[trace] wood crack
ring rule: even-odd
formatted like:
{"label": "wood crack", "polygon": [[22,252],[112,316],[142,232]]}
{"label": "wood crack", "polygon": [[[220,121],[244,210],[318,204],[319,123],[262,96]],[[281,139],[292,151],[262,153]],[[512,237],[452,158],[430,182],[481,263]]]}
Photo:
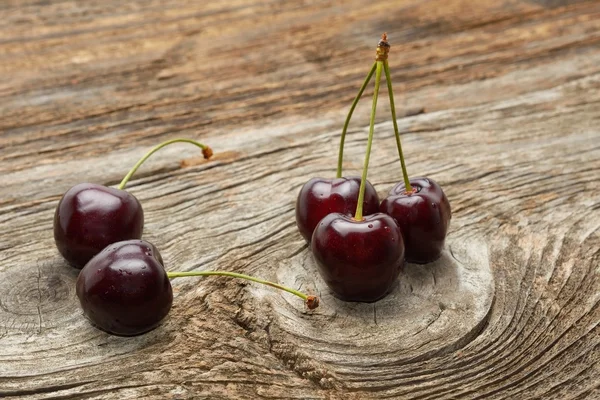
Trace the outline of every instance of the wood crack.
{"label": "wood crack", "polygon": [[66,390],[84,386],[93,382],[88,380],[89,381],[85,381],[74,383],[41,387],[34,389],[27,389],[11,391],[0,391],[0,396],[4,398],[13,397],[28,396],[32,396],[38,394],[50,393],[58,391]]}
{"label": "wood crack", "polygon": [[41,308],[42,302],[42,292],[40,286],[40,280],[42,276],[41,270],[38,264],[37,268],[38,272],[37,279],[38,303],[37,305],[38,317],[38,321],[39,325],[38,334],[42,333],[43,327],[43,321]]}

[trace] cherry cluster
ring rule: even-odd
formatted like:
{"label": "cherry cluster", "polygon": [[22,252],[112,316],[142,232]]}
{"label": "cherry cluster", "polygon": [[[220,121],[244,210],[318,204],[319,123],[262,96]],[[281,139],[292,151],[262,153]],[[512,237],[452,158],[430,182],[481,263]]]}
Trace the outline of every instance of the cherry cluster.
{"label": "cherry cluster", "polygon": [[169,144],[183,142],[200,147],[206,160],[212,156],[211,148],[190,139],[173,139],[160,144],[152,149],[138,161],[121,182],[117,189],[96,184],[82,183],[74,186],[65,193],[59,202],[54,215],[54,236],[57,249],[70,265],[81,270],[76,283],[76,292],[85,315],[97,327],[111,334],[130,336],[141,334],[154,329],[169,312],[173,301],[173,294],[170,278],[193,276],[224,276],[244,279],[274,287],[291,293],[303,299],[310,310],[318,307],[318,298],[280,285],[247,275],[224,271],[167,272],[160,252],[152,243],[141,240],[144,223],[144,214],[141,204],[134,195],[124,190],[127,183],[142,163],[156,151]]}
{"label": "cherry cluster", "polygon": [[[296,220],[299,231],[310,245],[320,273],[335,296],[346,301],[373,302],[385,296],[391,289],[406,261],[421,264],[432,262],[440,257],[451,218],[450,204],[442,189],[433,179],[422,177],[409,179],[403,155],[396,118],[388,57],[390,47],[385,33],[377,46],[376,59],[350,109],[343,128],[339,150],[337,174],[336,179],[312,178],[303,186],[298,196],[296,206]],[[385,73],[397,146],[404,180],[394,186],[380,204],[377,192],[367,178],[367,174],[374,130],[374,121],[382,71]],[[345,135],[355,107],[374,74],[375,86],[372,104],[369,133],[362,177],[342,177],[342,164]]]}

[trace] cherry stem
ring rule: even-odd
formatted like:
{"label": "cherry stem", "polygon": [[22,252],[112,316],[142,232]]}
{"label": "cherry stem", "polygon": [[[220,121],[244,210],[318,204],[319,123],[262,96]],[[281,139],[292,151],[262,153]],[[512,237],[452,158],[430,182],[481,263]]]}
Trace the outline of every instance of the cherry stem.
{"label": "cherry stem", "polygon": [[222,271],[191,271],[189,272],[167,272],[168,277],[171,279],[181,277],[210,276],[223,276],[244,279],[276,288],[297,296],[305,301],[305,303],[309,309],[315,309],[319,304],[319,298],[312,295],[307,295],[301,292],[276,283],[247,275],[232,272]]}
{"label": "cherry stem", "polygon": [[372,143],[374,131],[374,126],[377,102],[380,84],[383,61],[376,61],[376,69],[375,86],[372,104],[369,133],[365,158],[363,167],[357,207],[354,219],[360,222],[363,218],[363,206],[367,175]]}
{"label": "cherry stem", "polygon": [[202,152],[205,159],[209,159],[212,155],[212,150],[210,147],[191,139],[178,138],[166,141],[156,146],[146,153],[133,167],[123,179],[119,184],[118,189],[123,190],[126,185],[130,179],[140,166],[153,154],[157,151],[166,146],[175,143],[189,143],[194,145],[202,149]]}
{"label": "cherry stem", "polygon": [[412,192],[412,187],[411,187],[403,154],[398,126],[396,116],[392,85],[389,65],[386,59],[383,63],[386,79],[389,97],[394,129],[395,133],[397,147],[401,165],[405,186],[405,191],[408,193]]}
{"label": "cherry stem", "polygon": [[344,124],[343,129],[341,136],[339,150],[337,169],[336,177],[341,179],[342,175],[342,169],[345,140],[347,130],[354,111],[358,103],[358,102],[376,70],[376,63],[374,63],[371,69],[363,83],[359,91],[352,104]]}

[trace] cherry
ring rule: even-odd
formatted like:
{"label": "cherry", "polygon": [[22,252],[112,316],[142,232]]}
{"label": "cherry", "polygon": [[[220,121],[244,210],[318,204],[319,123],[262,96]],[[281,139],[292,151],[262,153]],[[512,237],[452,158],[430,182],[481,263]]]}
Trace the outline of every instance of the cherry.
{"label": "cherry", "polygon": [[117,189],[90,183],[82,183],[74,186],[65,193],[59,202],[54,215],[54,235],[56,246],[63,257],[74,267],[81,268],[94,256],[110,244],[129,239],[140,239],[143,231],[144,217],[142,206],[135,196],[123,190],[128,181],[146,159],[159,149],[172,143],[183,142],[194,144],[202,149],[204,157],[208,159],[212,154],[210,147],[189,139],[175,139],[161,143],[149,151],[145,156],[140,159],[124,178]]}
{"label": "cherry", "polygon": [[399,183],[393,187],[388,196],[381,204],[380,211],[393,217],[401,229],[406,251],[406,261],[423,264],[434,261],[440,257],[451,218],[451,211],[449,202],[441,187],[434,180],[427,178],[413,178],[409,180],[413,190],[407,193],[405,183]]}
{"label": "cherry", "polygon": [[109,244],[128,239],[140,239],[142,234],[144,221],[143,209],[137,198],[128,192],[92,183],[83,183],[74,186],[65,193],[59,203],[54,216],[54,237],[58,250],[69,263],[78,268],[82,268],[88,261]]}
{"label": "cherry", "polygon": [[396,184],[390,192],[390,194],[381,204],[380,211],[388,214],[394,218],[400,227],[404,241],[407,261],[422,264],[434,261],[440,257],[451,217],[450,204],[442,189],[434,180],[426,178],[417,178],[409,179],[402,150],[399,132],[397,124],[389,64],[386,58],[383,65],[385,71],[396,141],[404,182]]}
{"label": "cherry", "polygon": [[401,232],[394,220],[388,215],[381,213],[370,215],[359,221],[340,213],[334,213],[326,216],[319,224],[314,232],[311,247],[321,275],[335,296],[345,301],[371,302],[376,301],[386,295],[397,279],[404,260],[404,249]]}
{"label": "cherry", "polygon": [[[343,158],[345,139],[350,120],[361,97],[375,71],[374,64],[354,100],[345,121],[340,139],[336,177],[335,179],[323,178],[313,178],[303,185],[299,193],[296,203],[296,221],[299,231],[308,243],[310,244],[312,235],[319,221],[327,215],[333,213],[339,213],[350,215],[356,210],[361,179],[360,177],[342,177]],[[379,206],[379,198],[376,191],[370,182],[366,181],[366,192],[364,197],[363,212],[365,216],[378,212]]]}
{"label": "cherry", "polygon": [[[321,219],[332,213],[339,213],[351,216],[356,209],[361,181],[359,177],[343,177],[334,179],[320,178],[312,178],[303,186],[298,197],[296,205],[296,220],[298,228],[303,237],[310,243],[313,232]],[[378,212],[379,208],[379,198],[376,191],[372,185],[367,181],[366,186],[363,206],[364,214],[367,215]]]}
{"label": "cherry", "polygon": [[[346,301],[374,302],[386,295],[397,279],[404,262],[404,252],[401,232],[394,220],[386,214],[378,213],[363,217],[363,209],[367,175],[374,131],[375,114],[383,64],[389,48],[384,36],[378,45],[375,67],[375,88],[373,98],[368,139],[356,211],[354,218],[340,213],[329,214],[320,221],[312,236],[311,247],[319,272],[335,296]],[[372,73],[370,73],[366,82],[370,79]]]}
{"label": "cherry", "polygon": [[168,313],[171,307],[173,299],[172,287],[164,267],[162,258],[155,246],[148,242],[140,240],[131,240],[115,243],[104,249],[89,261],[81,271],[76,282],[76,292],[84,312],[94,325],[105,331],[116,335],[129,336],[141,334],[155,328]]}
{"label": "cherry", "polygon": [[166,272],[162,258],[157,248],[149,242],[141,240],[128,240],[111,244],[90,260],[80,272],[76,285],[76,292],[85,315],[97,327],[109,333],[122,336],[138,335],[154,329],[167,315],[171,307],[173,299],[172,287],[169,278],[217,275],[244,279],[278,288],[302,298],[309,309],[318,307],[319,299],[281,285],[250,276],[232,272],[218,271]]}

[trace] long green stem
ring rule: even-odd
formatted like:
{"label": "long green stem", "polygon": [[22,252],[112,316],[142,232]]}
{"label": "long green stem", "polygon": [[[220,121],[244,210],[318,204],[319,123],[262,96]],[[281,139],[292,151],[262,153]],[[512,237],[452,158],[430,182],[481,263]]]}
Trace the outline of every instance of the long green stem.
{"label": "long green stem", "polygon": [[348,126],[354,111],[364,91],[376,70],[376,63],[374,63],[352,104],[344,124],[343,129],[341,136],[339,150],[337,170],[336,177],[341,179],[342,173],[343,155],[344,151],[345,139]]}
{"label": "long green stem", "polygon": [[303,293],[276,283],[247,275],[232,272],[222,271],[192,271],[188,272],[167,272],[167,274],[170,279],[174,278],[183,277],[208,276],[223,276],[244,279],[276,288],[287,292],[297,296],[305,301],[306,304],[309,309],[313,309],[317,307],[319,303],[318,297],[310,295],[307,295]]}
{"label": "long green stem", "polygon": [[372,104],[369,133],[365,158],[363,167],[357,207],[354,219],[360,222],[363,218],[363,204],[368,168],[374,131],[374,126],[377,102],[380,84],[383,61],[376,61],[376,69],[375,86]]}
{"label": "long green stem", "polygon": [[166,146],[175,143],[189,143],[201,148],[204,156],[207,160],[212,155],[212,151],[210,147],[191,139],[185,139],[179,138],[166,141],[156,146],[146,153],[133,167],[123,179],[119,184],[118,189],[123,190],[127,183],[140,166],[153,154],[157,151]]}
{"label": "long green stem", "polygon": [[385,72],[388,91],[393,121],[393,125],[395,133],[397,147],[401,165],[404,180],[405,184],[405,191],[408,193],[412,192],[412,187],[411,187],[409,179],[401,145],[400,136],[396,117],[392,86],[390,71],[389,65],[386,59],[384,62],[384,70]]}

